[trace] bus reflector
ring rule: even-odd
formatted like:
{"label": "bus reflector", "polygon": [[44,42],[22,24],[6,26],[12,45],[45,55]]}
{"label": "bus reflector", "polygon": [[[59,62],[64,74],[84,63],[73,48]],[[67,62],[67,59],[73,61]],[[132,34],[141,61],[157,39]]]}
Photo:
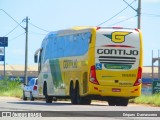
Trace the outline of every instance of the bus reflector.
{"label": "bus reflector", "polygon": [[137,78],[134,84],[134,86],[137,86],[141,84],[142,82],[141,78],[142,80],[142,68],[140,66],[138,69]]}
{"label": "bus reflector", "polygon": [[95,66],[91,66],[90,71],[90,80],[89,78],[90,82],[91,82],[95,84],[99,84],[96,77],[96,73]]}

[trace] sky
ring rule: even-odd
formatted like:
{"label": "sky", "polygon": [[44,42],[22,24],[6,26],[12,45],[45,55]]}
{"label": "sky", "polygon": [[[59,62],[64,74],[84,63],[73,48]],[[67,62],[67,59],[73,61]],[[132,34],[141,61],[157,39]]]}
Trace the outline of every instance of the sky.
{"label": "sky", "polygon": [[[100,24],[101,27],[106,27],[119,26],[129,28],[137,28],[137,13],[122,0],[0,0],[0,9],[3,9],[4,11],[0,10],[0,37],[8,37],[8,47],[6,47],[6,64],[13,65],[25,65],[25,32],[24,28],[26,27],[26,23],[24,20],[28,15],[29,21],[28,28],[29,32],[28,37],[28,65],[35,65],[34,60],[34,54],[37,49],[40,48],[42,40],[50,31],[55,31],[70,28],[76,26],[96,26]],[[151,63],[152,57],[152,49],[153,51],[153,57],[158,57],[158,51],[160,48],[160,0],[141,0],[142,2],[141,30],[143,34],[144,59],[144,66],[151,66],[152,62]],[[137,9],[138,5],[138,0],[126,0],[129,4],[133,2],[132,7]],[[21,26],[16,27],[18,24],[13,20],[16,20]],[[4,12],[6,12],[12,17],[10,17]],[[0,64],[4,64],[2,61]],[[122,9],[127,8],[124,10]]]}

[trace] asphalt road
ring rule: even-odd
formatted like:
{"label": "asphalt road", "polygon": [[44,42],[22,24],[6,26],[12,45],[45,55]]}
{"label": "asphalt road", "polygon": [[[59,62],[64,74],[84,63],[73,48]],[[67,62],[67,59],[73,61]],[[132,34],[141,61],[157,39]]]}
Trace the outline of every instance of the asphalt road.
{"label": "asphalt road", "polygon": [[[50,104],[46,104],[45,101],[41,100],[29,101],[24,101],[20,99],[0,97],[0,120],[5,120],[14,119],[18,120],[25,119],[34,119],[38,120],[43,119],[47,120],[49,119],[54,120],[52,119],[59,120],[77,120],[81,119],[90,120],[106,120],[107,117],[110,120],[137,120],[142,119],[147,120],[145,119],[151,120],[160,119],[160,107],[155,107],[147,105],[142,105],[130,104],[126,107],[120,106],[108,106],[107,102],[94,102],[93,101],[91,105],[73,105],[68,101],[60,101],[54,102]],[[147,117],[144,116],[147,115]]]}

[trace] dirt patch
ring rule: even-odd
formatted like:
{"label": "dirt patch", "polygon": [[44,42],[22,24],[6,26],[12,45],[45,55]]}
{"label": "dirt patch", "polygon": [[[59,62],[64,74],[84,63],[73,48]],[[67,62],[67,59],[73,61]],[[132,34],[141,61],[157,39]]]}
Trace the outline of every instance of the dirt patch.
{"label": "dirt patch", "polygon": [[21,99],[22,98],[13,97],[1,96],[0,95],[0,100],[8,100],[6,101],[11,100],[15,100],[20,101]]}

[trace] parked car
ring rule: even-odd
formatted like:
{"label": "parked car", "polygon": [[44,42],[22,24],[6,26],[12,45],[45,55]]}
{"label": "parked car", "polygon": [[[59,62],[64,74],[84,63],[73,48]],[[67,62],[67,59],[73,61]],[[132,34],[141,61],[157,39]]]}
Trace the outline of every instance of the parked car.
{"label": "parked car", "polygon": [[35,98],[39,98],[38,94],[37,85],[38,78],[32,78],[28,83],[28,85],[24,85],[23,90],[23,100],[27,100],[28,97],[31,101],[34,101]]}

